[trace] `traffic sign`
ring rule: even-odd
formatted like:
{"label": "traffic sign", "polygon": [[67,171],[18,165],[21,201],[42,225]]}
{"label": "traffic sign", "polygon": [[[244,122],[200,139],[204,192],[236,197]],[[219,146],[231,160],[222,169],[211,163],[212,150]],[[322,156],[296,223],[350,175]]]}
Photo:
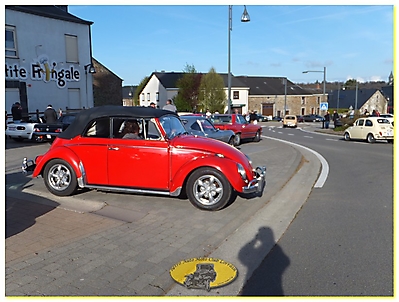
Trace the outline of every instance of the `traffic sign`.
{"label": "traffic sign", "polygon": [[322,110],[327,111],[328,109],[328,102],[322,102],[324,103],[320,103],[320,110]]}

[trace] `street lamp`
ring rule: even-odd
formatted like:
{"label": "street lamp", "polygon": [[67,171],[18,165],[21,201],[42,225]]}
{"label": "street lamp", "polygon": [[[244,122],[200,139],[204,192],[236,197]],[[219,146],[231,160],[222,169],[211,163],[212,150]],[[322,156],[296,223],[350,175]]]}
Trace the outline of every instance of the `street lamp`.
{"label": "street lamp", "polygon": [[[231,112],[231,41],[232,21],[232,5],[229,5],[228,8],[229,13],[228,24],[228,114],[232,113]],[[246,7],[244,4],[244,11],[241,17],[241,22],[248,22],[250,21],[250,17],[246,9]]]}
{"label": "street lamp", "polygon": [[320,72],[324,74],[323,85],[323,101],[325,101],[325,97],[326,85],[326,67],[324,67],[323,71],[314,71],[310,70],[306,71],[303,71],[303,73],[316,72]]}

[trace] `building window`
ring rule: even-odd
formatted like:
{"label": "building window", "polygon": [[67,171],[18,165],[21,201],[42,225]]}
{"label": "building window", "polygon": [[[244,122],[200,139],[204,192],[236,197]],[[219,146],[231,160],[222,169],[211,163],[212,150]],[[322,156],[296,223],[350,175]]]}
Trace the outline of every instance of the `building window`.
{"label": "building window", "polygon": [[5,31],[5,56],[7,57],[11,57],[16,58],[17,56],[17,52],[16,35],[16,31],[15,27],[10,26],[6,26]]}
{"label": "building window", "polygon": [[159,102],[159,92],[156,92],[156,102]]}
{"label": "building window", "polygon": [[306,103],[306,98],[305,97],[301,97],[301,105],[305,105]]}
{"label": "building window", "polygon": [[317,97],[317,104],[320,104],[320,97]]}
{"label": "building window", "polygon": [[239,91],[233,91],[233,99],[239,99]]}
{"label": "building window", "polygon": [[141,102],[142,104],[145,100],[145,95],[143,92],[141,95]]}
{"label": "building window", "polygon": [[78,45],[77,36],[67,35],[65,35],[66,55],[66,62],[71,63],[79,63],[78,49]]}
{"label": "building window", "polygon": [[147,93],[147,101],[150,101],[150,93]]}

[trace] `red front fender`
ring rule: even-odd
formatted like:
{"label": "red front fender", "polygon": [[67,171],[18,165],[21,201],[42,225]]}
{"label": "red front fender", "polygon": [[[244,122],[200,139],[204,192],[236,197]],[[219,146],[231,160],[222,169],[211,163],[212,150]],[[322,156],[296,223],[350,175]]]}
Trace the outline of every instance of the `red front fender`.
{"label": "red front fender", "polygon": [[[172,179],[170,188],[170,192],[174,192],[177,188],[182,187],[185,181],[189,176],[192,172],[199,168],[208,167],[216,169],[224,174],[227,179],[235,190],[242,193],[242,189],[246,184],[239,174],[237,170],[237,166],[236,162],[226,158],[215,157],[209,156],[210,157],[198,158],[191,161],[185,165],[176,173]],[[251,174],[246,176],[251,177]]]}
{"label": "red front fender", "polygon": [[55,159],[60,159],[64,160],[69,163],[74,170],[78,179],[82,176],[81,170],[79,168],[79,159],[77,155],[72,151],[68,148],[64,147],[58,147],[48,151],[48,152],[43,155],[36,158],[36,166],[33,172],[32,177],[36,177],[42,174],[43,170],[45,166],[50,160]]}

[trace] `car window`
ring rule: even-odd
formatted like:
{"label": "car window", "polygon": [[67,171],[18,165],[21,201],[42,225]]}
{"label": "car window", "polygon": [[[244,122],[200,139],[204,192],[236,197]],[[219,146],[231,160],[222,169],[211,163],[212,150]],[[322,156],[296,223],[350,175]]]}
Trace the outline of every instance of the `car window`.
{"label": "car window", "polygon": [[384,118],[385,119],[377,119],[377,122],[381,124],[388,124],[391,122],[389,120]]}
{"label": "car window", "polygon": [[168,115],[160,117],[160,121],[161,125],[165,131],[166,134],[169,139],[173,138],[173,137],[187,133],[182,123],[178,117],[169,115]]}
{"label": "car window", "polygon": [[201,125],[202,128],[204,132],[209,134],[210,133],[215,132],[214,127],[211,123],[211,122],[205,119],[203,119],[198,121]]}
{"label": "car window", "polygon": [[75,119],[75,115],[66,115],[62,117],[62,123],[69,124],[71,124],[74,119]]}
{"label": "car window", "polygon": [[363,126],[364,125],[364,121],[365,120],[362,119],[358,120],[357,125],[358,126]]}
{"label": "car window", "polygon": [[201,131],[200,127],[197,121],[195,121],[191,126],[190,128],[193,130],[197,131]]}
{"label": "car window", "polygon": [[224,124],[231,123],[231,116],[214,116],[213,115],[212,120],[214,123]]}
{"label": "car window", "polygon": [[367,119],[365,122],[365,126],[370,127],[374,126],[373,125],[372,121]]}
{"label": "car window", "polygon": [[92,121],[89,125],[87,129],[84,133],[83,136],[90,137],[105,138],[109,138],[110,136],[110,119],[107,117],[103,118],[100,118]]}

